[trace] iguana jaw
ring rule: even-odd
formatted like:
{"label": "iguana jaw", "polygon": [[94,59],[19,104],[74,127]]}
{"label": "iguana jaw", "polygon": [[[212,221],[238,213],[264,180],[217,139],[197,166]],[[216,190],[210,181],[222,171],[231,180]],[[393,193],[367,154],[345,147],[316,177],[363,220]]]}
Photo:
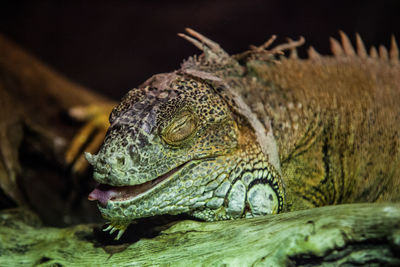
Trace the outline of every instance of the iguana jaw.
{"label": "iguana jaw", "polygon": [[185,166],[189,161],[176,167],[164,174],[154,179],[141,184],[134,185],[118,186],[114,186],[106,184],[98,184],[94,190],[89,194],[88,199],[92,201],[97,200],[102,206],[106,206],[109,201],[121,201],[132,200],[137,197],[149,191],[154,188],[158,185],[166,180],[171,177]]}

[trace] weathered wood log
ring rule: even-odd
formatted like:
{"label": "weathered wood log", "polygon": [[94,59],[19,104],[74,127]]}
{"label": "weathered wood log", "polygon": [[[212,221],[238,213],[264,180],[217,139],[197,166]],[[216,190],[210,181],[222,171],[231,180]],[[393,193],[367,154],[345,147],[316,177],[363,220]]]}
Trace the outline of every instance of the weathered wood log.
{"label": "weathered wood log", "polygon": [[147,239],[142,238],[138,242],[115,245],[102,245],[94,234],[99,225],[80,225],[61,229],[42,226],[36,216],[27,210],[6,210],[0,213],[0,266],[140,266],[157,265],[180,266],[254,266],[305,266],[322,265],[327,266],[348,265],[400,265],[400,204],[352,204],[348,205],[331,206],[251,219],[207,223],[187,220],[178,223],[153,238]]}

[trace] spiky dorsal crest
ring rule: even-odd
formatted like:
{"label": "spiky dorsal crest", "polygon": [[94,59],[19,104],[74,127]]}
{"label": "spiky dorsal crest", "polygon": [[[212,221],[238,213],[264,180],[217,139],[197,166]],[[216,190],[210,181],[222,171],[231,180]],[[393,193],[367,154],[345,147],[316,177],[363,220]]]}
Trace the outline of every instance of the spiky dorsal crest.
{"label": "spiky dorsal crest", "polygon": [[339,33],[341,37],[342,44],[343,50],[345,55],[350,56],[355,56],[356,54],[352,44],[351,43],[350,39],[348,37],[343,31],[339,31]]}
{"label": "spiky dorsal crest", "polygon": [[322,58],[322,57],[316,50],[313,46],[310,46],[308,50],[307,49],[308,57],[312,60],[318,60]]}
{"label": "spiky dorsal crest", "polygon": [[399,64],[400,60],[399,59],[399,49],[394,35],[392,35],[391,38],[391,47],[389,52],[389,56],[390,60],[393,64]]}
{"label": "spiky dorsal crest", "polygon": [[[193,44],[204,53],[199,56],[194,56],[183,62],[181,70],[189,74],[189,73],[195,76],[207,76],[207,80],[215,80],[219,76],[224,76],[224,72],[229,69],[229,73],[241,74],[244,72],[243,67],[241,67],[235,59],[234,59],[220,47],[220,45],[201,34],[189,28],[185,28],[187,34],[179,33],[178,35]],[[214,74],[212,75],[206,75],[206,72]]]}
{"label": "spiky dorsal crest", "polygon": [[363,42],[362,39],[358,33],[356,33],[356,39],[357,55],[361,58],[367,58],[368,56],[368,54]]}
{"label": "spiky dorsal crest", "polygon": [[[356,48],[355,50],[350,40],[346,34],[342,31],[338,31],[341,39],[340,41],[332,37],[330,38],[331,50],[334,56],[338,58],[347,57],[352,57],[367,58],[378,59],[389,62],[394,65],[399,63],[399,51],[397,43],[394,36],[393,34],[391,38],[391,43],[389,51],[382,45],[379,46],[378,51],[373,45],[370,49],[369,55],[359,34],[356,34]],[[311,59],[315,58],[315,56],[309,52],[309,58]],[[314,51],[310,52],[314,54]]]}
{"label": "spiky dorsal crest", "polygon": [[182,70],[195,74],[206,74],[200,72],[210,72],[217,74],[228,69],[230,74],[235,74],[240,75],[244,73],[244,69],[238,62],[246,62],[250,60],[261,60],[273,62],[276,62],[275,57],[277,55],[283,55],[285,51],[290,50],[290,58],[298,58],[296,48],[303,45],[305,41],[304,37],[300,36],[299,40],[293,40],[289,38],[287,43],[284,43],[270,49],[268,49],[276,39],[276,35],[273,36],[260,46],[251,45],[249,50],[239,54],[231,56],[222,49],[220,45],[201,34],[189,28],[185,28],[187,34],[179,33],[178,35],[191,43],[201,50],[204,53],[198,57],[191,57],[182,64]]}
{"label": "spiky dorsal crest", "polygon": [[[304,44],[305,40],[302,36],[296,42],[288,38],[288,43],[282,44],[270,49],[268,49],[276,39],[276,35],[274,35],[263,44],[259,46],[250,46],[250,50],[244,52],[238,55],[230,56],[216,43],[195,31],[191,29],[185,29],[192,37],[185,34],[178,34],[187,40],[203,51],[204,55],[200,61],[203,65],[218,65],[219,67],[236,66],[237,70],[240,69],[236,63],[243,60],[256,59],[274,61],[274,56],[278,55],[282,55],[285,50],[290,50],[290,58],[294,59],[298,58],[296,48]],[[332,54],[336,57],[378,58],[382,60],[388,61],[393,64],[399,64],[399,49],[394,35],[391,36],[391,43],[389,52],[383,45],[380,45],[378,50],[372,46],[369,55],[366,49],[362,39],[358,33],[356,33],[356,47],[354,48],[348,36],[343,31],[339,31],[340,41],[332,37],[330,38],[331,50]],[[320,59],[321,55],[312,47],[307,50],[309,59]]]}
{"label": "spiky dorsal crest", "polygon": [[240,61],[259,60],[269,61],[274,62],[278,62],[275,60],[275,56],[280,55],[284,55],[284,51],[290,50],[290,58],[294,58],[294,59],[298,58],[297,51],[297,47],[302,46],[305,42],[305,38],[302,36],[300,36],[299,40],[293,40],[289,38],[287,43],[284,43],[272,48],[273,49],[268,49],[276,39],[276,35],[272,35],[263,45],[257,46],[251,45],[249,50],[239,54],[232,56]]}
{"label": "spiky dorsal crest", "polygon": [[382,45],[380,45],[379,48],[379,56],[381,59],[388,60],[389,57],[387,49]]}
{"label": "spiky dorsal crest", "polygon": [[231,60],[229,54],[222,49],[219,44],[213,41],[201,34],[189,28],[185,28],[186,32],[192,36],[189,36],[183,33],[179,33],[178,36],[182,37],[191,43],[204,52],[204,57],[206,62],[211,64],[212,63],[217,64],[230,63]]}
{"label": "spiky dorsal crest", "polygon": [[379,58],[377,50],[375,46],[371,46],[370,51],[370,57],[375,59]]}

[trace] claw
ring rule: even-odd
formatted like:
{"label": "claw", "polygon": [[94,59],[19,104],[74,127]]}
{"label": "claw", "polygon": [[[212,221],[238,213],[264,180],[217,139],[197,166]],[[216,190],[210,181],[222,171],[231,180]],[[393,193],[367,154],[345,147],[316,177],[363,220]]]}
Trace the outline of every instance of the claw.
{"label": "claw", "polygon": [[103,229],[104,232],[109,231],[109,234],[113,234],[114,232],[118,230],[118,232],[117,236],[113,239],[118,240],[119,240],[129,225],[129,224],[114,222],[110,222],[107,228]]}
{"label": "claw", "polygon": [[115,239],[115,240],[119,240],[121,236],[122,236],[126,229],[120,229]]}
{"label": "claw", "polygon": [[105,232],[106,232],[112,229],[114,227],[111,225],[112,224],[108,225],[108,227],[102,230]]}
{"label": "claw", "polygon": [[113,234],[116,230],[119,230],[115,227],[112,227],[112,228],[109,233],[109,234]]}

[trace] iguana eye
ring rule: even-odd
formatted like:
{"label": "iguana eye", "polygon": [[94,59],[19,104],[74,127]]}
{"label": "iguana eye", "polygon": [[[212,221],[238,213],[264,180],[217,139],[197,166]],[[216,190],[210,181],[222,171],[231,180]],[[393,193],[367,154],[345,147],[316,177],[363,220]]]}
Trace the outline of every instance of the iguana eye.
{"label": "iguana eye", "polygon": [[172,121],[162,133],[162,139],[169,144],[173,145],[177,145],[189,137],[195,130],[197,125],[197,121],[195,117],[191,112],[185,111]]}

